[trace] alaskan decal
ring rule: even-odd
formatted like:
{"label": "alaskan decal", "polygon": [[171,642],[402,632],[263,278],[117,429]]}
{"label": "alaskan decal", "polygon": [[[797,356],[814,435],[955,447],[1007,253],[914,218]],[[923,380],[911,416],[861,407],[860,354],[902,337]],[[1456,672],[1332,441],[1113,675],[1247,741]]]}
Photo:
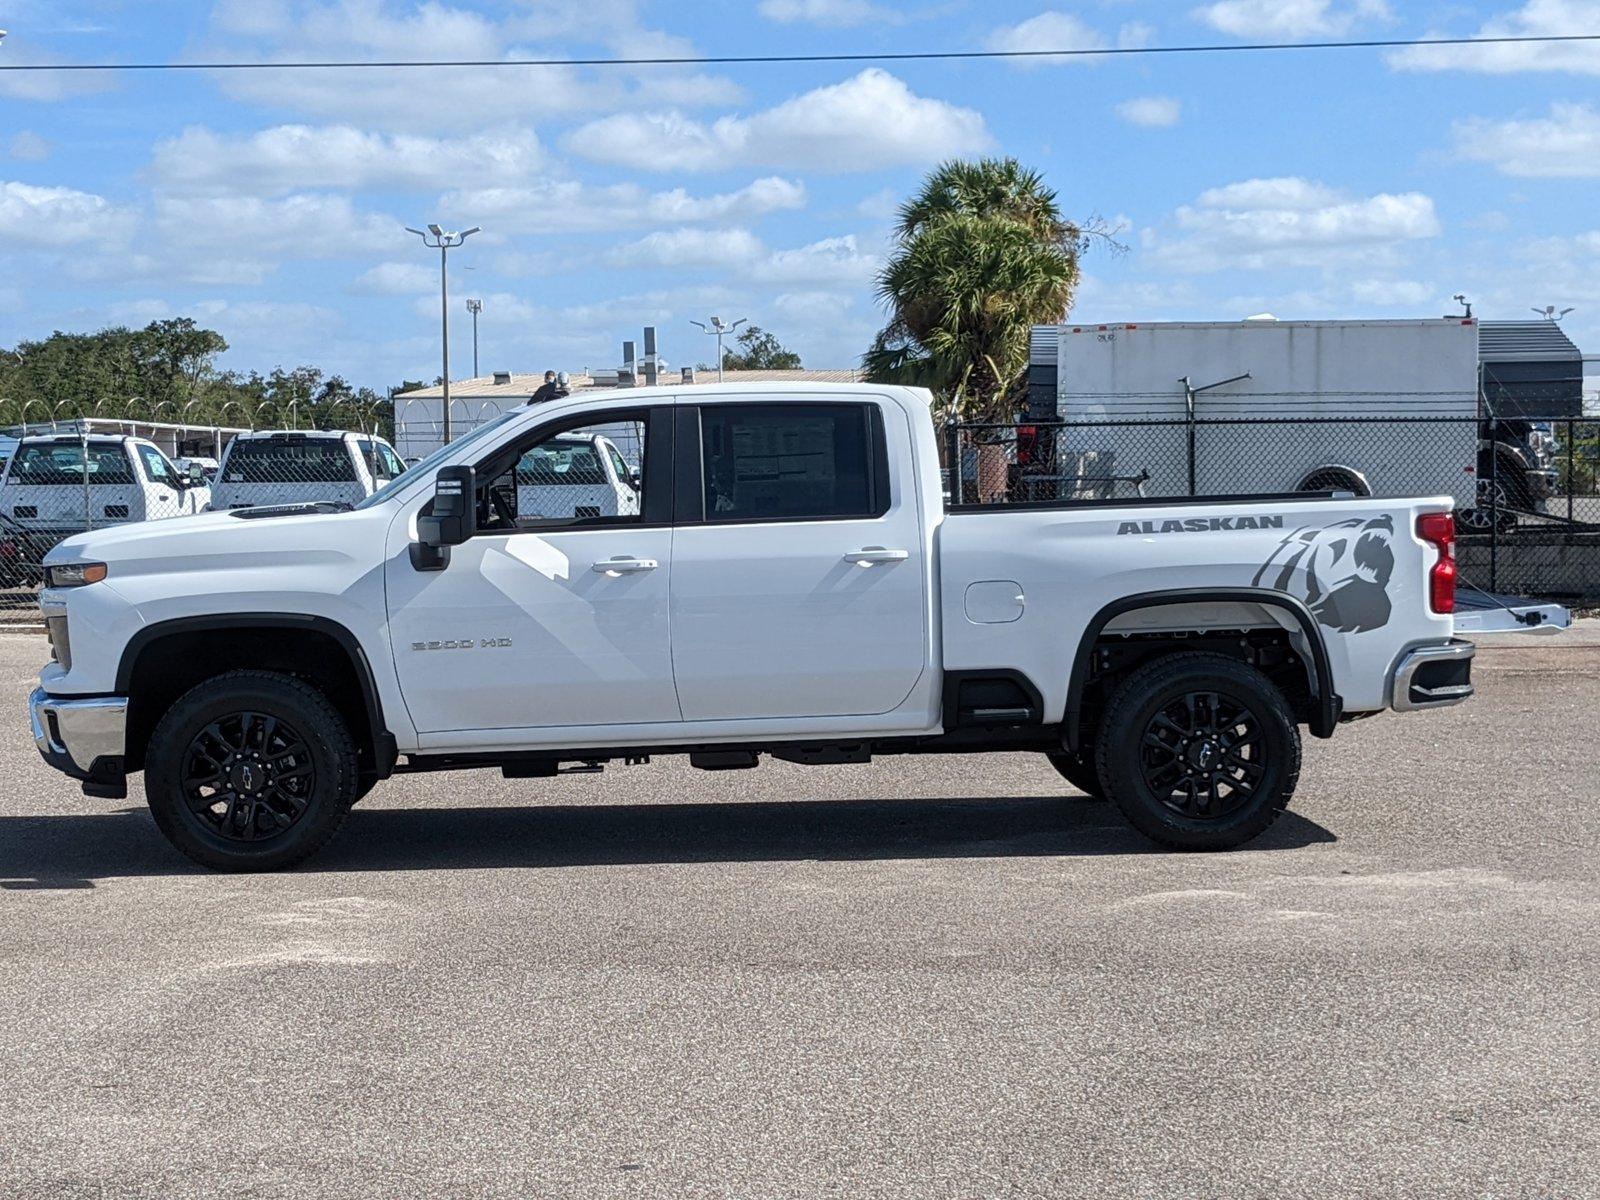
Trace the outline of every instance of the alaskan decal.
{"label": "alaskan decal", "polygon": [[1120,522],[1117,535],[1142,535],[1176,533],[1198,533],[1241,530],[1282,529],[1286,520],[1280,515],[1208,517]]}
{"label": "alaskan decal", "polygon": [[1323,527],[1300,527],[1284,538],[1258,571],[1252,584],[1301,596],[1320,623],[1339,632],[1358,633],[1380,628],[1388,622],[1393,607],[1388,589],[1395,562],[1393,548],[1394,524],[1390,515],[1367,518],[1351,518]]}

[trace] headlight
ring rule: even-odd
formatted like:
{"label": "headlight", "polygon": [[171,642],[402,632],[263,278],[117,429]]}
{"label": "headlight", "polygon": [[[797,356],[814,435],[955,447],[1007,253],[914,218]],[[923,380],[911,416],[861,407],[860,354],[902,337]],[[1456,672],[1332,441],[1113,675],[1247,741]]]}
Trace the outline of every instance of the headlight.
{"label": "headlight", "polygon": [[46,586],[52,588],[73,588],[102,581],[108,576],[107,564],[94,562],[82,563],[68,563],[45,566]]}

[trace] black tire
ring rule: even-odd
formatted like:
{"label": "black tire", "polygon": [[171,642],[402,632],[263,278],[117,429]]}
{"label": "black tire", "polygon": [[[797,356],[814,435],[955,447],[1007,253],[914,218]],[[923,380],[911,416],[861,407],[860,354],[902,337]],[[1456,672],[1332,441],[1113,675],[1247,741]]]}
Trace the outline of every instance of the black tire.
{"label": "black tire", "polygon": [[1106,705],[1097,740],[1097,766],[1107,794],[1137,830],[1163,845],[1186,850],[1231,850],[1266,831],[1292,798],[1301,765],[1300,735],[1292,711],[1279,689],[1256,667],[1218,654],[1187,652],[1155,659],[1134,671],[1116,689]]}
{"label": "black tire", "polygon": [[1062,752],[1048,753],[1047,757],[1051,764],[1066,781],[1081,792],[1097,800],[1102,800],[1106,797],[1094,763],[1094,747],[1086,747],[1082,756]]}
{"label": "black tire", "polygon": [[203,866],[226,871],[264,871],[291,867],[322,848],[338,830],[359,790],[357,750],[346,721],[322,693],[301,680],[274,672],[239,670],[210,679],[184,694],[158,723],[147,749],[145,771],[146,796],[158,828],[179,851]]}

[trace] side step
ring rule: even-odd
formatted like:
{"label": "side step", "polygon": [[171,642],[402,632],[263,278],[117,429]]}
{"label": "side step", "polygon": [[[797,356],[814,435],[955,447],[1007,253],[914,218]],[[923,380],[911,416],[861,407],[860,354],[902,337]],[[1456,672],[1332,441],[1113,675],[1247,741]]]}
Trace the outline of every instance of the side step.
{"label": "side step", "polygon": [[690,765],[695,768],[710,771],[753,769],[759,764],[759,754],[754,751],[699,751],[689,753]]}

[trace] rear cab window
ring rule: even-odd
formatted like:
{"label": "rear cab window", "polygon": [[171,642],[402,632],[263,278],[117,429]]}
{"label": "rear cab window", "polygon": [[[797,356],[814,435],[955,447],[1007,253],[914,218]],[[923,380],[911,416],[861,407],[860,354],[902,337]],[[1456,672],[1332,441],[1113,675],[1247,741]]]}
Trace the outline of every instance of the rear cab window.
{"label": "rear cab window", "polygon": [[84,445],[75,442],[21,445],[5,473],[6,486],[83,486],[86,480],[91,485],[130,485],[136,483],[131,462],[120,444],[89,444],[86,461]]}
{"label": "rear cab window", "polygon": [[272,483],[359,483],[353,455],[342,438],[311,438],[287,436],[264,438],[240,438],[231,443],[227,460],[221,473],[225,482],[232,484]]}

